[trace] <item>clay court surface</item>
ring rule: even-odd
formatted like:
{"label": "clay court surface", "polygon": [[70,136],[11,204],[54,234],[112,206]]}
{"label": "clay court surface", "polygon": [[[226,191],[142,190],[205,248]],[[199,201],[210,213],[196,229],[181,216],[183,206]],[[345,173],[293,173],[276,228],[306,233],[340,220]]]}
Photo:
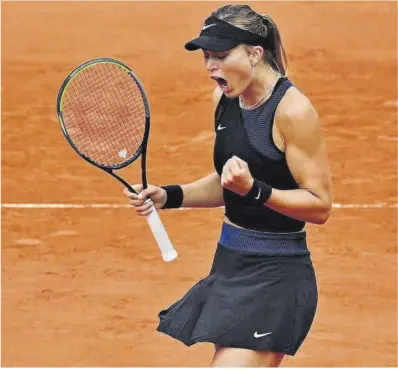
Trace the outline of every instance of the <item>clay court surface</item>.
{"label": "clay court surface", "polygon": [[[209,271],[222,220],[223,209],[205,210],[164,211],[160,214],[181,257],[171,264],[163,263],[145,221],[128,208],[32,209],[3,207],[7,204],[127,204],[119,183],[83,161],[68,146],[58,126],[55,111],[56,96],[61,82],[75,66],[88,59],[104,56],[120,59],[133,68],[147,89],[152,111],[152,128],[149,147],[148,174],[150,182],[157,184],[188,182],[212,172],[213,125],[210,99],[214,84],[207,76],[200,54],[184,52],[183,44],[197,34],[204,19],[223,3],[209,2],[69,2],[2,2],[2,13],[2,366],[78,366],[82,367],[155,366],[207,366],[212,356],[213,345],[201,344],[189,348],[156,331],[157,313],[180,297]],[[320,290],[319,310],[309,336],[295,357],[285,359],[284,367],[334,366],[397,366],[396,268],[397,70],[396,29],[397,5],[392,2],[311,2],[251,3],[257,11],[270,13],[279,25],[290,62],[290,79],[312,99],[322,119],[333,174],[335,207],[331,219],[323,227],[308,225],[308,236]],[[139,181],[138,167],[134,165],[122,172],[131,183]],[[351,203],[354,208],[337,208]]]}

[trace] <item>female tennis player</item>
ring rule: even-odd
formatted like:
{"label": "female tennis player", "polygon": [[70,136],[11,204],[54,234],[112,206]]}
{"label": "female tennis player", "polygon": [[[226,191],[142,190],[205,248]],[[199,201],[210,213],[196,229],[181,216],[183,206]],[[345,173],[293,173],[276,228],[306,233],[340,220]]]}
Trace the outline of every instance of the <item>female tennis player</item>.
{"label": "female tennis player", "polygon": [[[186,207],[215,207],[225,205],[225,216],[211,271],[207,277],[199,282],[180,300],[159,313],[160,322],[158,330],[189,345],[199,342],[215,343],[215,352],[211,367],[244,366],[278,366],[285,355],[294,355],[307,335],[314,319],[317,303],[317,288],[315,275],[306,241],[305,223],[324,224],[330,216],[332,201],[330,171],[325,146],[317,113],[308,98],[290,82],[286,75],[286,58],[277,26],[269,16],[261,16],[246,5],[227,5],[217,10],[205,21],[199,36],[184,46],[189,51],[201,49],[208,74],[217,84],[214,95],[215,119],[214,173],[186,185],[150,186],[137,196],[124,190],[139,215],[148,215],[153,205],[159,209]],[[147,196],[153,200],[143,204]]]}

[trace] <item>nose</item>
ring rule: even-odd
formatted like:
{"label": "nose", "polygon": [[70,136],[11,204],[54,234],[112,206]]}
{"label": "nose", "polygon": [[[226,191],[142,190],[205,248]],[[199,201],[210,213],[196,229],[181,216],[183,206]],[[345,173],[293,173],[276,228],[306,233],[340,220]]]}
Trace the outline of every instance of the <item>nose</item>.
{"label": "nose", "polygon": [[214,72],[218,67],[218,66],[217,62],[211,57],[206,60],[206,68],[208,72]]}

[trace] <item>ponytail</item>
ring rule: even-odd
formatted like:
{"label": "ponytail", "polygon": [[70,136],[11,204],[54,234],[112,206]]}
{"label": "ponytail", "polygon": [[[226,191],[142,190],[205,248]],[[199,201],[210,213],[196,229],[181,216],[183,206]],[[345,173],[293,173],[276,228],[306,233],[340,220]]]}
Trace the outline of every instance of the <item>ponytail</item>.
{"label": "ponytail", "polygon": [[286,76],[287,64],[287,59],[286,55],[277,26],[271,18],[267,15],[262,15],[263,23],[266,30],[266,35],[267,41],[266,46],[264,50],[265,58],[269,65],[275,70],[279,72],[282,76]]}

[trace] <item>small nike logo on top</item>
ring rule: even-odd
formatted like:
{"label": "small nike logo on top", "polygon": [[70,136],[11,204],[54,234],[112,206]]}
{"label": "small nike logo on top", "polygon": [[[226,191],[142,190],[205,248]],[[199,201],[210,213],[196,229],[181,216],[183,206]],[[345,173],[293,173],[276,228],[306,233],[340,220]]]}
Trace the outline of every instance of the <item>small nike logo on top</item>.
{"label": "small nike logo on top", "polygon": [[221,130],[225,129],[226,127],[220,125],[222,124],[219,124],[217,128],[218,131]]}
{"label": "small nike logo on top", "polygon": [[261,189],[259,189],[259,193],[258,194],[256,198],[255,196],[255,199],[259,199],[261,194]]}
{"label": "small nike logo on top", "polygon": [[259,338],[272,334],[272,332],[270,332],[262,334],[258,334],[257,331],[254,333],[254,338]]}
{"label": "small nike logo on top", "polygon": [[203,26],[202,31],[206,30],[207,29],[216,25],[217,24],[211,24]]}

